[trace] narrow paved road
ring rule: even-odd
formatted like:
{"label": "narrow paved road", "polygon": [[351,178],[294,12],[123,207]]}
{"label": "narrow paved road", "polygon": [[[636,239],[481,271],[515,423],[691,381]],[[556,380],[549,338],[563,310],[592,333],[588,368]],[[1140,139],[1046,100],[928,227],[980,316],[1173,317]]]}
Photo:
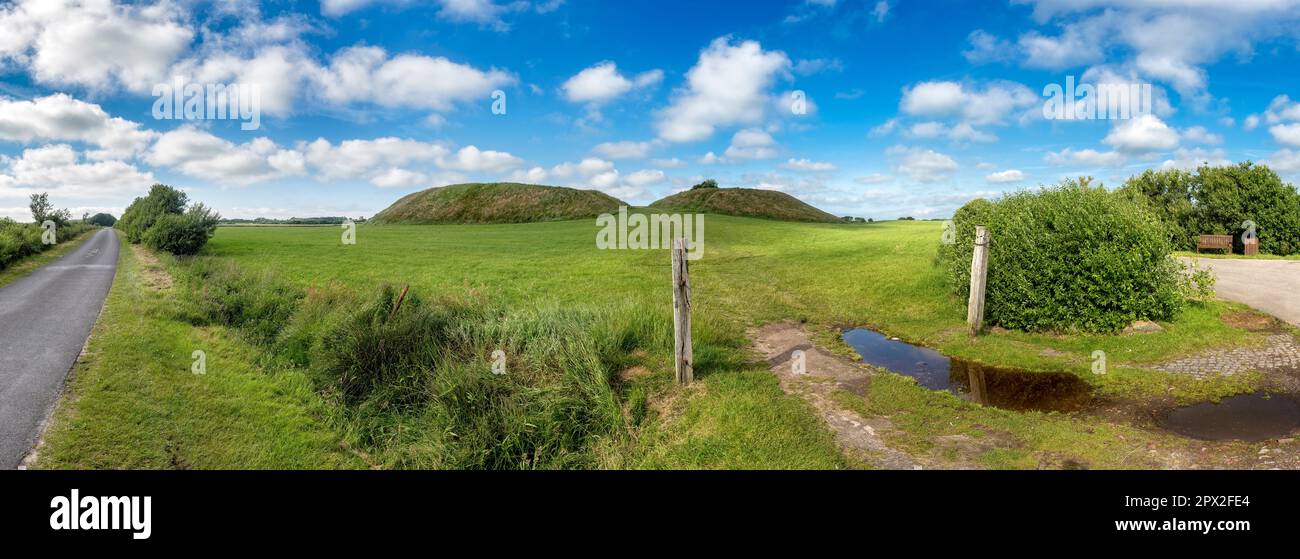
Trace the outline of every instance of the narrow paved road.
{"label": "narrow paved road", "polygon": [[95,322],[113,281],[118,255],[118,241],[115,231],[108,229],[94,233],[92,238],[59,259],[0,289],[0,469],[15,469],[35,442],[41,422],[57,398],[66,375],[76,360]]}
{"label": "narrow paved road", "polygon": [[1215,289],[1219,298],[1240,302],[1280,318],[1296,326],[1300,326],[1300,261],[1199,258],[1200,267],[1211,269],[1217,277]]}

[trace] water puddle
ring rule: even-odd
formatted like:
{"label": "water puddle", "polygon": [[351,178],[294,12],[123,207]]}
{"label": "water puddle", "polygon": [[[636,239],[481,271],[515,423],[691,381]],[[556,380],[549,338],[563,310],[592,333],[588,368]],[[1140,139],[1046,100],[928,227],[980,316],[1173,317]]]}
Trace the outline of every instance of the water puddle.
{"label": "water puddle", "polygon": [[1069,412],[1084,409],[1092,402],[1091,387],[1075,375],[1067,373],[1044,373],[985,366],[960,359],[950,358],[932,349],[912,345],[868,329],[845,330],[843,338],[862,358],[864,362],[916,379],[921,386],[934,390],[945,390],[983,405],[1018,411],[1032,410]]}
{"label": "water puddle", "polygon": [[1168,430],[1193,438],[1205,440],[1232,440],[1255,441],[1284,437],[1300,427],[1300,403],[1292,396],[1257,393],[1224,398],[1218,403],[1202,403],[1175,409],[1163,420],[1163,426]]}

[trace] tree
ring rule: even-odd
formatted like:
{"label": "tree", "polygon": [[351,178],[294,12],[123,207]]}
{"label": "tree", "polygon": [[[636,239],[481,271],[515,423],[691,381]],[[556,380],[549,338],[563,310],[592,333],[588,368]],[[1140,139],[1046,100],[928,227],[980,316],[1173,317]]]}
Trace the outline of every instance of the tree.
{"label": "tree", "polygon": [[98,226],[111,227],[116,223],[117,219],[110,214],[104,213],[97,213],[86,220],[87,223]]}
{"label": "tree", "polygon": [[1190,250],[1195,247],[1197,236],[1203,234],[1221,234],[1240,235],[1247,220],[1254,223],[1261,252],[1284,255],[1300,252],[1300,195],[1294,186],[1282,182],[1279,176],[1265,165],[1244,162],[1239,164],[1218,167],[1202,166],[1193,173],[1179,170],[1149,171],[1129,179],[1119,191],[1124,196],[1142,201],[1161,221],[1176,249]]}
{"label": "tree", "polygon": [[692,187],[691,190],[704,189],[710,188],[715,189],[719,187],[716,181],[712,179],[707,179],[697,184]]}
{"label": "tree", "polygon": [[29,208],[34,220],[38,225],[43,223],[48,220],[61,227],[67,224],[71,219],[71,214],[69,210],[65,209],[55,209],[49,200],[48,193],[43,193],[39,194],[31,194]]}
{"label": "tree", "polygon": [[129,242],[136,244],[142,242],[145,233],[162,215],[183,213],[188,202],[188,197],[184,192],[169,186],[161,184],[156,184],[151,187],[149,194],[144,197],[136,198],[124,213],[121,219],[116,223],[116,227],[124,232]]}

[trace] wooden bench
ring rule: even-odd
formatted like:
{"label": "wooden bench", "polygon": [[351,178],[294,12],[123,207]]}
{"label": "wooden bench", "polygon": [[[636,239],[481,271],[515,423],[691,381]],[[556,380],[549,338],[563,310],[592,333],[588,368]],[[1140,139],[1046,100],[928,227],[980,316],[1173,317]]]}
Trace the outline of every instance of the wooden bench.
{"label": "wooden bench", "polygon": [[1199,235],[1196,250],[1199,254],[1202,249],[1221,250],[1231,253],[1233,249],[1233,237],[1230,235]]}

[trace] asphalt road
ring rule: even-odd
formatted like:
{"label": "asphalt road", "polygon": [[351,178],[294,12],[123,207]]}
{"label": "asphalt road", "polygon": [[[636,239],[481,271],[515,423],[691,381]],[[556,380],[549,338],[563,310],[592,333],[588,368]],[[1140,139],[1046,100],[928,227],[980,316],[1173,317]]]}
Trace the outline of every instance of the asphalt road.
{"label": "asphalt road", "polygon": [[1200,267],[1211,269],[1217,278],[1215,289],[1219,298],[1240,302],[1280,318],[1296,326],[1300,326],[1300,261],[1286,260],[1258,260],[1199,258]]}
{"label": "asphalt road", "polygon": [[115,231],[108,229],[93,233],[93,237],[69,253],[0,289],[0,469],[15,469],[35,443],[41,423],[57,399],[65,378],[78,356],[100,312],[114,277],[119,247]]}

